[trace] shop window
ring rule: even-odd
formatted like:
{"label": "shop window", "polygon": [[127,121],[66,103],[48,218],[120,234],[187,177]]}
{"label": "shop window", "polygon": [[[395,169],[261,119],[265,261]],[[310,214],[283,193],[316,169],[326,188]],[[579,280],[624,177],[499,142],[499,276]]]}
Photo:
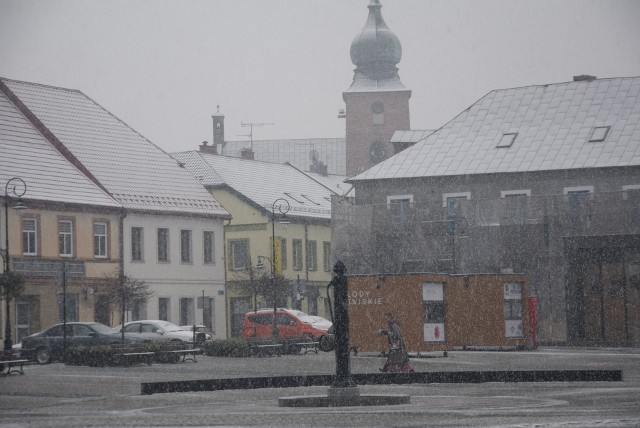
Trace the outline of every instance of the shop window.
{"label": "shop window", "polygon": [[445,342],[445,325],[446,311],[444,299],[444,283],[422,283],[423,291],[424,323],[424,342]]}
{"label": "shop window", "polygon": [[66,296],[61,293],[57,294],[58,300],[58,304],[59,322],[64,322],[65,314],[65,306],[66,308],[66,322],[78,322],[78,295],[76,294],[66,293]]}

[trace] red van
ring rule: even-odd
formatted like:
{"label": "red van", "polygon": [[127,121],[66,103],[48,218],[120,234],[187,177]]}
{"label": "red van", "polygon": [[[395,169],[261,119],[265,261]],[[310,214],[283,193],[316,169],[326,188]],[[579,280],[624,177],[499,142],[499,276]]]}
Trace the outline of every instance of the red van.
{"label": "red van", "polygon": [[[322,335],[326,335],[332,323],[325,321],[321,322],[318,317],[312,317],[301,311],[293,309],[281,308],[277,308],[275,312],[276,314],[276,323],[278,331],[278,338],[286,340],[297,341],[318,341]],[[273,335],[273,322],[274,310],[269,308],[247,312],[244,317],[243,324],[243,337],[248,339],[271,338]]]}

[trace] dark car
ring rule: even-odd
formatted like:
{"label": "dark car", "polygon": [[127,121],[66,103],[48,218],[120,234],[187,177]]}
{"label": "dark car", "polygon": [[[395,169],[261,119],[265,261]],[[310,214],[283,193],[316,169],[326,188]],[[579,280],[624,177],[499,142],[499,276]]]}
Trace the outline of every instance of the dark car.
{"label": "dark car", "polygon": [[[21,357],[36,361],[40,364],[47,364],[53,360],[59,359],[63,356],[64,324],[56,324],[43,331],[23,338],[21,345]],[[68,322],[66,325],[66,347],[116,344],[121,342],[121,335],[113,329],[103,324],[92,322]],[[125,338],[126,341],[131,341],[131,338]]]}

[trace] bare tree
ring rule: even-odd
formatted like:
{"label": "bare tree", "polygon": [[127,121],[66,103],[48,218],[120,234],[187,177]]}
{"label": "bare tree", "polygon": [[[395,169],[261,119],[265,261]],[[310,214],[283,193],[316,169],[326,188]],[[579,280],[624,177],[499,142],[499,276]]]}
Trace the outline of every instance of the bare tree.
{"label": "bare tree", "polygon": [[[150,288],[150,287],[145,281],[130,277],[125,273],[120,270],[112,275],[105,276],[105,284],[106,292],[111,308],[120,308],[121,314],[121,325],[124,326],[126,308],[134,302],[140,303],[144,303],[148,302],[154,292]],[[122,335],[122,340],[124,343],[124,327],[121,331]]]}

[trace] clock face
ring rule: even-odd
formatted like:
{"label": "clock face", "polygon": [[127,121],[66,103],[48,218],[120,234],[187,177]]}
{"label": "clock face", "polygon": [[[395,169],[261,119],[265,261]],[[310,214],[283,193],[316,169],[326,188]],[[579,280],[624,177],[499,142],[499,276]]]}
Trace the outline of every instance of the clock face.
{"label": "clock face", "polygon": [[386,149],[384,144],[380,141],[376,141],[371,144],[370,149],[370,164],[374,165],[382,161],[386,158]]}
{"label": "clock face", "polygon": [[379,114],[384,112],[384,106],[382,102],[381,102],[378,101],[373,103],[371,108],[373,113]]}

